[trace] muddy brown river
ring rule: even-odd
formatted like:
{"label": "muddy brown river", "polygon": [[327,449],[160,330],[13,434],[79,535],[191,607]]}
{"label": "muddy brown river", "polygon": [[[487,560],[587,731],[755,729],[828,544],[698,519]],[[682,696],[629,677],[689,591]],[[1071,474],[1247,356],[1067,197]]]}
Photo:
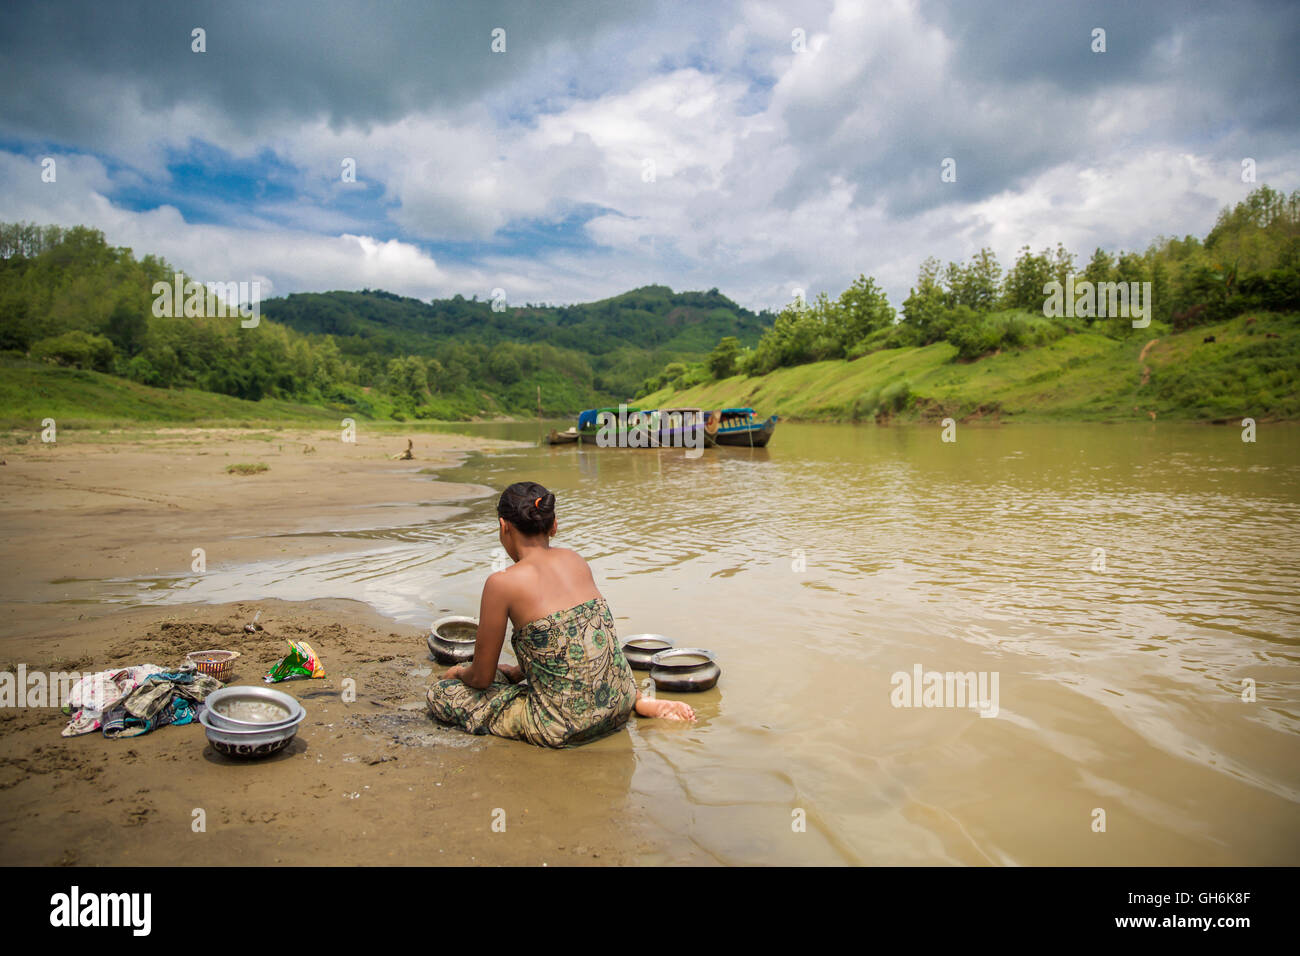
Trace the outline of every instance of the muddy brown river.
{"label": "muddy brown river", "polygon": [[[558,495],[559,542],[589,559],[624,637],[647,632],[715,652],[723,673],[717,688],[688,698],[701,718],[693,725],[629,730],[634,761],[627,797],[661,824],[667,861],[676,841],[723,863],[982,864],[1298,864],[1300,849],[1300,427],[1261,425],[1256,443],[1245,443],[1238,428],[1165,425],[959,426],[953,444],[940,441],[940,428],[780,424],[768,449],[717,448],[691,459],[681,450],[520,447],[473,456],[441,477],[497,489],[520,478],[540,481]],[[401,621],[425,626],[443,614],[476,614],[482,581],[498,560],[493,498],[466,499],[460,514],[408,527],[336,532],[371,542],[362,552],[251,565],[201,577],[114,584],[123,599],[171,602],[331,596],[362,599]],[[473,433],[535,442],[541,430],[529,424],[472,427]]]}

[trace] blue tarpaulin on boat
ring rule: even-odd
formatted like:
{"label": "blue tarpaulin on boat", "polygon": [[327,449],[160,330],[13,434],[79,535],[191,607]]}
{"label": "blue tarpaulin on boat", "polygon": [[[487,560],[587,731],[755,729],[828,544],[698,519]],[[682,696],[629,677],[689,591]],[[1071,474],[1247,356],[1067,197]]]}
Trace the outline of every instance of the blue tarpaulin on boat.
{"label": "blue tarpaulin on boat", "polygon": [[[616,407],[608,407],[604,408],[583,410],[579,415],[578,424],[578,429],[591,428],[595,428],[600,424],[598,420],[600,413],[605,412],[611,413],[616,419],[620,409]],[[630,407],[625,409],[628,415],[639,410],[634,407]]]}

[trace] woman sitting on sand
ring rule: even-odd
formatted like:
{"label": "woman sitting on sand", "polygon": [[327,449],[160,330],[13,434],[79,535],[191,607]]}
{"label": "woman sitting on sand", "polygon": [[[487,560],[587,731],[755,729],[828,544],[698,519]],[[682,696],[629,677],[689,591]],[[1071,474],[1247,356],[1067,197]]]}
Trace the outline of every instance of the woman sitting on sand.
{"label": "woman sitting on sand", "polygon": [[[505,489],[497,505],[501,543],[515,565],[488,577],[482,596],[474,658],[470,663],[451,667],[426,695],[432,717],[474,733],[521,739],[540,746],[563,747],[586,742],[622,728],[634,709],[640,716],[694,720],[693,709],[681,702],[642,697],[619,644],[612,614],[598,590],[588,565],[575,551],[550,546],[549,538],[556,533],[555,497],[539,484],[519,481]],[[511,645],[522,666],[498,665],[508,619],[515,626]]]}

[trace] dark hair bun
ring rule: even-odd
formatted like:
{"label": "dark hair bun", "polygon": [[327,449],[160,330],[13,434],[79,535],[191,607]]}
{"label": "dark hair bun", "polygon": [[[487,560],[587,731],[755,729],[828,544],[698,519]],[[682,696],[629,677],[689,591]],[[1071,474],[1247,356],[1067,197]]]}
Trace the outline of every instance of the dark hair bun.
{"label": "dark hair bun", "polygon": [[497,507],[498,515],[508,521],[524,534],[534,535],[548,533],[554,521],[556,497],[537,482],[518,482],[509,486],[501,495]]}

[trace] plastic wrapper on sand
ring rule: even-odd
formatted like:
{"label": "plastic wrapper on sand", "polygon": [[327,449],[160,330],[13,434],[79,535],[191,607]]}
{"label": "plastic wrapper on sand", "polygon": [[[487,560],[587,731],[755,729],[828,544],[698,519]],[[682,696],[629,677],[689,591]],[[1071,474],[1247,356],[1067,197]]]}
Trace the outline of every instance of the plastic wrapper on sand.
{"label": "plastic wrapper on sand", "polygon": [[309,678],[325,678],[325,672],[318,656],[306,641],[288,640],[289,652],[282,660],[278,662],[264,678],[265,683],[273,683],[292,679]]}

